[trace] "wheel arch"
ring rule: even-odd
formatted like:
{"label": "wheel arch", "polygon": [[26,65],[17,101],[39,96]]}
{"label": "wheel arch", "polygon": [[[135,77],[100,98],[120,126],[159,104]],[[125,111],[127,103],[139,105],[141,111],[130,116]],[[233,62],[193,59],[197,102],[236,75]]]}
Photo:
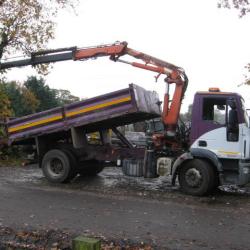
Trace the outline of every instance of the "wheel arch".
{"label": "wheel arch", "polygon": [[177,175],[182,166],[188,162],[189,161],[196,158],[205,160],[205,161],[209,162],[216,172],[218,173],[222,171],[222,165],[216,154],[210,151],[205,149],[195,148],[196,149],[191,149],[190,152],[187,152],[178,157],[176,161],[174,163],[172,169],[172,185],[175,185]]}

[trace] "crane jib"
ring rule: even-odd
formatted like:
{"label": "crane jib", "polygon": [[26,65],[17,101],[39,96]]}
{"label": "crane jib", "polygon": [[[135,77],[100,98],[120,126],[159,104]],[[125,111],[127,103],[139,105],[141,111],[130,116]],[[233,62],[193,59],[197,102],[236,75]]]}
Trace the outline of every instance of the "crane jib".
{"label": "crane jib", "polygon": [[46,55],[36,56],[25,59],[13,61],[1,63],[0,66],[0,70],[9,69],[9,68],[26,66],[31,65],[36,65],[46,63],[50,63],[62,61],[71,60],[73,59],[73,52],[71,51],[69,52],[61,53],[49,55]]}

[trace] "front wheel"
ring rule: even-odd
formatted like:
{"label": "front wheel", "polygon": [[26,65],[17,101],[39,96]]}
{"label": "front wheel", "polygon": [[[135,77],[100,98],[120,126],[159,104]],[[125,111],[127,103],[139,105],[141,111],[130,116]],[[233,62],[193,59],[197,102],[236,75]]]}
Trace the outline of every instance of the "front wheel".
{"label": "front wheel", "polygon": [[191,195],[200,196],[208,194],[213,188],[214,186],[215,178],[215,174],[213,169],[211,165],[207,162],[203,160],[199,159],[195,159],[188,162],[183,166],[181,168],[178,175],[179,182],[181,190],[186,193]]}

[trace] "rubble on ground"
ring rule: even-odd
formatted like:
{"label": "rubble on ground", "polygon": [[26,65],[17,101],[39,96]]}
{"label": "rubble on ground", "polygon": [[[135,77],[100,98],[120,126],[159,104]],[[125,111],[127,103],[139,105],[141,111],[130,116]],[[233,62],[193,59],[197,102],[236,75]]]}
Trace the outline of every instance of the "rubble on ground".
{"label": "rubble on ground", "polygon": [[[7,227],[0,226],[0,250],[63,250],[72,250],[72,239],[77,236],[75,233],[71,233],[66,231],[48,229],[50,230],[15,230],[11,228]],[[151,250],[154,248],[144,243],[145,242],[134,243],[127,239],[121,239],[109,240],[102,236],[97,236],[101,241],[101,249],[104,250]],[[93,237],[93,235],[90,236]]]}

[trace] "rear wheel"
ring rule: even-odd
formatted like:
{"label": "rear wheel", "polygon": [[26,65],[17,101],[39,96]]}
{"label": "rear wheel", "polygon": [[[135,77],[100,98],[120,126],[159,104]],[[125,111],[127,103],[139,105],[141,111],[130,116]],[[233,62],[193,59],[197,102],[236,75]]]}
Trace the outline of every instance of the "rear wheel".
{"label": "rear wheel", "polygon": [[211,165],[207,162],[203,160],[199,159],[195,159],[188,162],[183,166],[181,168],[178,175],[180,187],[182,191],[186,193],[191,195],[200,196],[208,194],[214,188],[215,184],[215,174],[213,169]]}
{"label": "rear wheel", "polygon": [[73,153],[70,150],[66,149],[61,150],[65,153],[66,153],[70,160],[70,163],[71,169],[69,178],[70,180],[74,178],[77,174],[77,160]]}
{"label": "rear wheel", "polygon": [[57,149],[55,149],[48,151],[44,156],[42,162],[42,170],[45,176],[50,182],[55,183],[64,183],[68,182],[76,175],[75,171],[75,167],[73,157],[69,152]]}
{"label": "rear wheel", "polygon": [[89,160],[81,163],[78,169],[78,173],[82,176],[94,176],[101,172],[104,168],[104,164],[102,162],[95,160]]}

